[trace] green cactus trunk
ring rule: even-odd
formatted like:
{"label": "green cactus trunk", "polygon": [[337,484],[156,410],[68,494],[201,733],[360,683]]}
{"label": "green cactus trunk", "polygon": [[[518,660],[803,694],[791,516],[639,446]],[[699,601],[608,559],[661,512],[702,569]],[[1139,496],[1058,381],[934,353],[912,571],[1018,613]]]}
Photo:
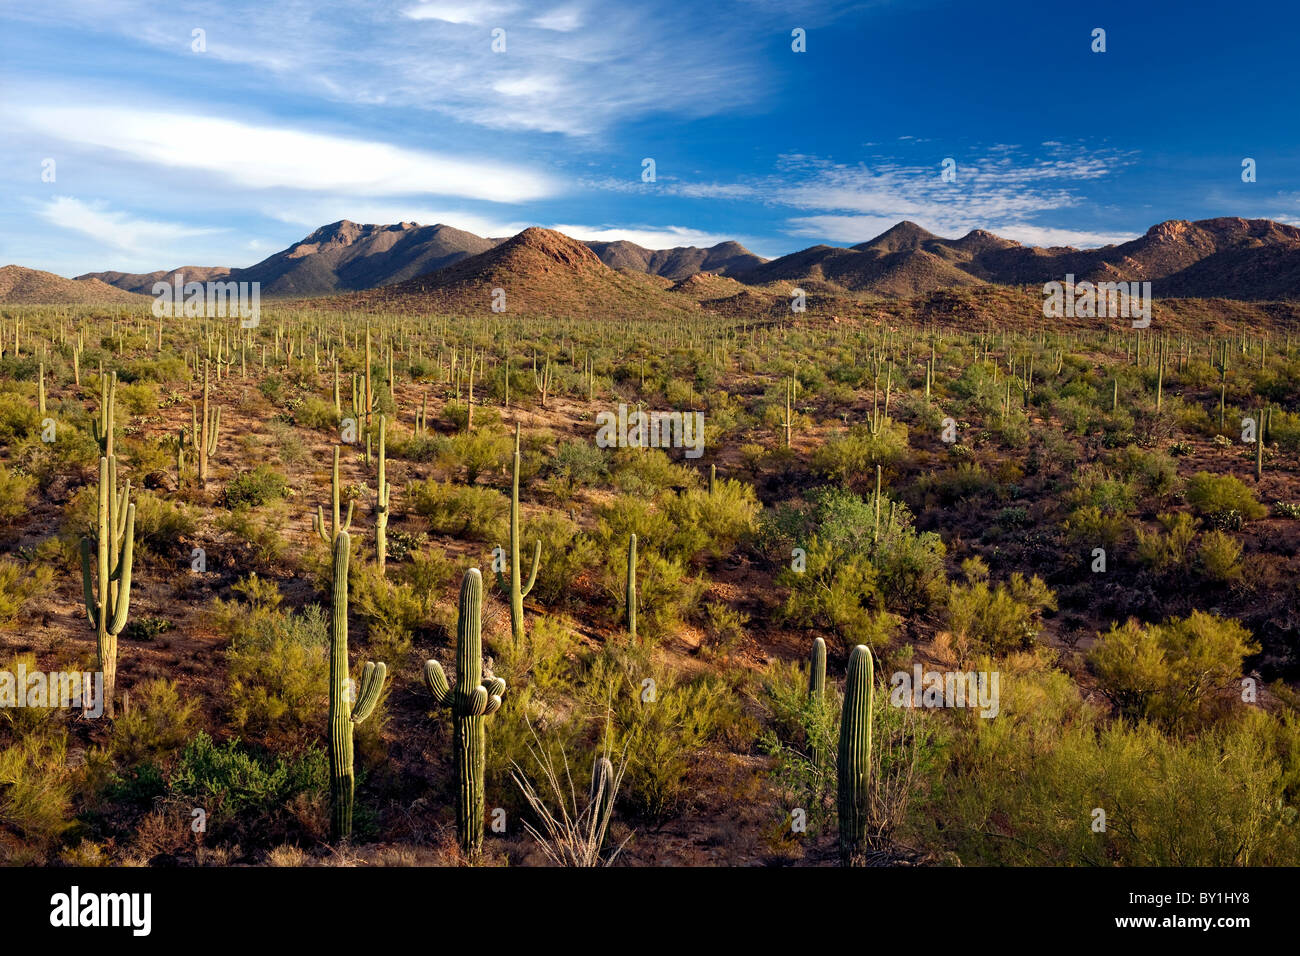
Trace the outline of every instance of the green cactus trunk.
{"label": "green cactus trunk", "polygon": [[810,698],[816,701],[824,700],[827,654],[826,645],[823,638],[819,637],[814,640],[810,661],[809,694]]}
{"label": "green cactus trunk", "polygon": [[539,566],[541,542],[535,542],[531,571],[526,586],[522,582],[520,559],[520,525],[519,482],[521,458],[520,449],[520,426],[516,424],[511,503],[509,516],[510,580],[508,587],[501,570],[497,570],[498,585],[509,594],[512,633],[512,638],[516,646],[520,646],[525,637],[523,601],[534,586]]}
{"label": "green cactus trunk", "polygon": [[349,676],[347,611],[348,607],[348,571],[350,555],[350,538],[346,532],[338,532],[333,543],[333,603],[331,619],[329,721],[328,753],[331,775],[331,830],[334,840],[345,840],[351,837],[355,786],[353,763],[353,727],[363,722],[374,711],[386,678],[386,664],[366,662],[353,705]]}
{"label": "green cactus trunk", "polygon": [[425,661],[425,682],[438,705],[450,707],[453,720],[453,757],[457,782],[456,821],[458,842],[471,861],[481,854],[484,831],[485,718],[499,709],[506,686],[503,679],[482,673],[481,623],[483,590],[481,573],[476,567],[465,572],[460,591],[457,630],[457,681],[454,688],[450,686],[440,664],[434,660]]}
{"label": "green cactus trunk", "polygon": [[629,539],[627,562],[626,598],[626,622],[628,631],[632,640],[635,641],[637,636],[636,629],[637,622],[636,609],[637,598],[636,589],[637,537],[635,533],[631,533]]}
{"label": "green cactus trunk", "polygon": [[96,543],[98,594],[91,572],[91,540],[85,536],[81,540],[83,591],[88,621],[96,631],[97,664],[104,681],[104,713],[111,719],[114,715],[114,700],[116,684],[117,640],[126,623],[129,610],[133,556],[135,505],[129,502],[130,486],[129,480],[119,495],[115,459],[100,457]]}
{"label": "green cactus trunk", "polygon": [[382,576],[385,572],[386,556],[386,533],[389,517],[389,506],[391,498],[391,490],[386,477],[386,416],[380,415],[376,513],[376,557],[378,570]]}
{"label": "green cactus trunk", "polygon": [[837,766],[837,778],[840,851],[842,866],[861,865],[866,845],[870,792],[871,757],[871,720],[874,688],[871,652],[865,645],[858,645],[853,650],[849,661],[841,721]]}

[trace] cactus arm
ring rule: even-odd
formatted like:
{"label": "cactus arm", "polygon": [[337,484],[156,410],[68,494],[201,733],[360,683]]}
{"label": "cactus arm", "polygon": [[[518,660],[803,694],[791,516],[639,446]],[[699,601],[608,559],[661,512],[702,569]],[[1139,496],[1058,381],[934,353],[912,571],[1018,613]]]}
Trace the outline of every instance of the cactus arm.
{"label": "cactus arm", "polygon": [[325,531],[323,510],[318,504],[316,513],[313,517],[313,528],[323,543],[331,544],[330,535]]}
{"label": "cactus arm", "polygon": [[446,676],[440,664],[435,660],[427,660],[424,669],[425,683],[438,706],[445,706],[450,703],[452,692]]}
{"label": "cactus arm", "polygon": [[110,634],[120,634],[125,624],[129,610],[133,556],[134,523],[135,519],[135,503],[127,506],[126,519],[126,527],[123,539],[122,550],[117,570],[113,576],[119,582],[115,602],[113,617],[107,629]]}
{"label": "cactus arm", "polygon": [[355,500],[348,502],[346,518],[341,529],[340,530],[344,532],[349,531],[352,521],[355,503]]}
{"label": "cactus arm", "polygon": [[352,724],[360,724],[370,716],[379,700],[386,677],[386,665],[382,663],[366,662],[363,669],[363,674],[359,684],[358,698],[351,715]]}
{"label": "cactus arm", "polygon": [[486,715],[489,702],[489,696],[486,689],[481,685],[477,685],[469,694],[465,703],[465,715],[470,716],[481,716]]}
{"label": "cactus arm", "polygon": [[99,624],[98,607],[94,592],[90,557],[91,543],[89,538],[82,536],[81,543],[82,575],[84,598],[88,620],[92,628],[98,629]]}
{"label": "cactus arm", "polygon": [[527,584],[521,590],[521,597],[526,597],[531,591],[534,585],[538,571],[540,557],[541,541],[536,541],[531,568]]}

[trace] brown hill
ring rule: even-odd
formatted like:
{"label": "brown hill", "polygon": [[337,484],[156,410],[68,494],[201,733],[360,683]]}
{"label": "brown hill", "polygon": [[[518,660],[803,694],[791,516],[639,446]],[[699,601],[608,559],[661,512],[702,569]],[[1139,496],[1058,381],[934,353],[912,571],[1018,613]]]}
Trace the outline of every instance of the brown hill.
{"label": "brown hill", "polygon": [[541,315],[596,315],[606,317],[629,314],[698,312],[698,308],[667,295],[662,278],[608,267],[584,244],[555,231],[532,227],[488,250],[413,279],[353,296],[340,297],[340,307],[434,309],[456,313],[490,313],[496,289],[505,292],[505,312]]}
{"label": "brown hill", "polygon": [[756,268],[765,261],[735,241],[727,241],[705,248],[691,246],[662,250],[651,250],[621,239],[613,242],[585,242],[605,264],[613,268],[639,271],[679,280],[700,272],[724,274]]}
{"label": "brown hill", "polygon": [[1223,218],[1192,222],[1173,220],[1155,225],[1143,236],[1122,244],[1082,250],[1069,247],[1031,248],[977,229],[956,241],[937,237],[911,222],[902,222],[875,238],[847,249],[818,245],[733,275],[749,284],[823,282],[840,288],[894,297],[985,283],[1001,285],[1038,285],[1074,274],[1076,281],[1150,281],[1156,297],[1219,297],[1249,300],[1300,299],[1300,229],[1268,220]]}
{"label": "brown hill", "polygon": [[178,276],[183,276],[183,282],[195,281],[200,282],[225,280],[231,271],[230,267],[212,267],[184,266],[169,271],[161,270],[144,274],[112,272],[89,273],[76,277],[76,281],[94,279],[99,280],[117,288],[140,294],[152,296],[154,283],[161,282],[174,283]]}
{"label": "brown hill", "polygon": [[0,266],[0,304],[86,304],[109,303],[139,303],[147,301],[141,297],[94,278],[68,279],[55,274],[14,265]]}

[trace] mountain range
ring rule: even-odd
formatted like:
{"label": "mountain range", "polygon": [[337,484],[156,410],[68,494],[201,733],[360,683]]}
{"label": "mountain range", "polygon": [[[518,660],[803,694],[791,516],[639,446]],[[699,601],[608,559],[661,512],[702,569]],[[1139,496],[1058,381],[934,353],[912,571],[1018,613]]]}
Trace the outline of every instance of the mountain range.
{"label": "mountain range", "polygon": [[486,238],[446,225],[335,223],[319,228],[299,242],[247,268],[193,266],[144,274],[93,272],[69,280],[12,265],[0,270],[0,302],[123,301],[183,272],[186,280],[260,281],[263,296],[293,298],[336,296],[359,303],[426,298],[439,307],[481,309],[494,288],[506,289],[508,311],[574,310],[584,312],[632,307],[697,308],[704,303],[763,309],[796,286],[824,299],[905,298],[941,290],[983,286],[1035,286],[1073,274],[1077,281],[1151,281],[1155,297],[1214,297],[1252,301],[1300,300],[1300,228],[1269,220],[1220,218],[1197,221],[1169,220],[1130,241],[1092,249],[1029,246],[977,229],[957,239],[941,238],[906,220],[872,239],[850,247],[817,245],[768,261],[735,242],[654,251],[629,242],[580,242],[555,231],[533,227],[511,238]]}

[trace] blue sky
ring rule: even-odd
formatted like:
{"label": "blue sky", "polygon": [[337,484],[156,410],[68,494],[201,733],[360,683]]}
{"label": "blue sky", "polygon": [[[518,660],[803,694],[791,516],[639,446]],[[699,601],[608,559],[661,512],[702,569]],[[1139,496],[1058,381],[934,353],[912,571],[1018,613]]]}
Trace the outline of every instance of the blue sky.
{"label": "blue sky", "polygon": [[[1233,215],[1300,222],[1300,128],[1293,103],[1300,75],[1294,50],[1300,13],[1293,4],[970,2],[966,0],[779,3],[762,0],[594,3],[581,0],[346,0],[155,2],[140,0],[0,2],[0,260],[70,275],[105,269],[143,271],[187,265],[250,265],[331,221],[445,223],[494,237],[542,224],[584,239],[627,238],[653,248],[735,239],[770,258],[819,242],[847,245],[866,240],[904,218],[951,238],[980,227],[1026,243],[1093,246],[1134,237],[1159,220]],[[1257,160],[1257,182],[1242,183],[1242,158]],[[1106,29],[1106,53],[1092,53],[1092,30]],[[942,181],[943,159],[956,160],[957,182]],[[795,28],[806,30],[806,53],[791,50]],[[655,159],[655,182],[641,181],[646,157]],[[496,29],[505,30],[505,52],[491,49]],[[54,159],[54,181],[41,178],[47,159]]]}

